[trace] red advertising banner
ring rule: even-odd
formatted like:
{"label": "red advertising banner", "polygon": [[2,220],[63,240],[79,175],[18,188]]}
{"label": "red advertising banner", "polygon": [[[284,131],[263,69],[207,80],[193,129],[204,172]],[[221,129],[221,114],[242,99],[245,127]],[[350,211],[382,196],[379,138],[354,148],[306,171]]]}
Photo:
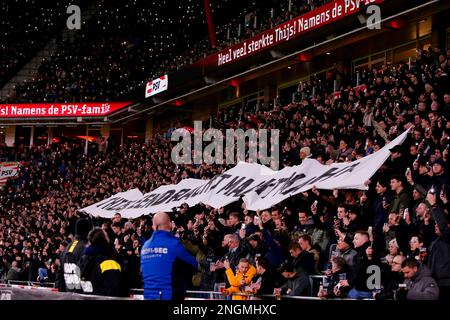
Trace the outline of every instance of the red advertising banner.
{"label": "red advertising banner", "polygon": [[76,103],[47,103],[25,104],[0,104],[0,118],[25,118],[48,117],[94,117],[105,116],[134,103],[130,101],[125,102],[98,102]]}
{"label": "red advertising banner", "polygon": [[259,34],[245,41],[223,50],[213,55],[213,56],[219,67],[236,61],[264,50],[271,47],[291,40],[310,31],[341,19],[352,14],[359,12],[360,5],[363,4],[367,6],[379,4],[384,0],[336,0],[316,9]]}

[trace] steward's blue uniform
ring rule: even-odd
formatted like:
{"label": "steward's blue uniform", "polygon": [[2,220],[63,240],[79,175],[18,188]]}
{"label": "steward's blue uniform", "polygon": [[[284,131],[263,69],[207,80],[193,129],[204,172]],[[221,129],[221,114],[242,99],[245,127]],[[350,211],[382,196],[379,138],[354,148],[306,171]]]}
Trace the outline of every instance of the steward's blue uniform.
{"label": "steward's blue uniform", "polygon": [[141,266],[145,299],[154,300],[164,300],[183,299],[186,288],[186,282],[179,277],[186,277],[190,268],[186,268],[186,264],[196,271],[198,270],[198,264],[195,258],[184,247],[178,238],[174,237],[170,232],[158,230],[153,232],[152,236],[144,245],[141,252]]}

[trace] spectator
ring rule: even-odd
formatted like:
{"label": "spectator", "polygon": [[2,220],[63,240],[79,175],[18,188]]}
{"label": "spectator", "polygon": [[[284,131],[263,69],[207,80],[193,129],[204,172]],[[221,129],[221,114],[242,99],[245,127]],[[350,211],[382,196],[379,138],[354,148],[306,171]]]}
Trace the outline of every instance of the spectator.
{"label": "spectator", "polygon": [[58,271],[59,276],[57,278],[59,281],[55,284],[60,291],[76,291],[80,292],[81,288],[80,275],[81,275],[80,270],[79,263],[87,245],[87,237],[92,228],[92,223],[86,219],[79,219],[76,224],[75,231],[75,238],[66,248],[61,254],[61,267]]}
{"label": "spectator", "polygon": [[[404,275],[406,287],[406,293],[399,294],[399,291],[397,291],[397,297],[403,296],[404,294],[407,300],[437,300],[439,297],[439,290],[438,286],[436,282],[431,276],[431,271],[425,265],[421,265],[415,258],[409,258],[404,260],[402,264],[402,272]],[[399,289],[400,291],[403,289]]]}
{"label": "spectator", "polygon": [[[343,257],[347,266],[352,269],[354,268],[355,256],[357,255],[357,251],[352,248],[352,244],[353,244],[352,240],[348,237],[339,237],[336,247],[335,246],[336,250],[329,252],[331,253],[330,262],[332,258],[332,257],[336,256]],[[331,266],[327,269],[331,270]]]}
{"label": "spectator", "polygon": [[342,287],[339,281],[346,279],[350,274],[350,269],[346,266],[344,258],[336,256],[331,259],[332,266],[330,275],[324,280],[320,288],[318,293],[318,297],[325,298],[334,298],[338,297],[341,298],[345,297],[348,287]]}
{"label": "spectator", "polygon": [[374,259],[372,253],[372,248],[370,248],[369,234],[364,231],[357,231],[353,241],[354,247],[357,253],[354,259],[354,269],[352,270],[352,274],[350,278],[346,280],[341,280],[340,283],[343,288],[348,286],[352,287],[348,294],[348,298],[357,299],[372,298],[372,291],[367,286],[367,277],[368,279],[367,269],[370,264],[374,263]]}
{"label": "spectator", "polygon": [[450,295],[450,268],[448,267],[450,263],[450,230],[448,227],[448,220],[438,206],[436,206],[436,196],[428,192],[427,201],[432,208],[431,213],[436,222],[435,229],[438,238],[430,245],[427,264],[431,271],[434,278],[438,284],[440,292],[440,300],[447,301]]}
{"label": "spectator", "polygon": [[81,273],[81,286],[84,293],[89,294],[108,296],[126,296],[123,290],[123,280],[122,267],[113,257],[110,247],[110,243],[105,231],[100,228],[95,228],[88,233],[88,240],[89,244],[86,248],[79,262]]}
{"label": "spectator", "polygon": [[308,276],[304,270],[300,267],[296,269],[293,264],[289,262],[284,262],[278,270],[287,281],[280,287],[282,295],[297,296],[306,296],[310,294],[310,285]]}
{"label": "spectator", "polygon": [[256,264],[257,276],[257,280],[251,286],[251,288],[255,294],[260,295],[271,294],[274,292],[275,284],[275,276],[271,270],[269,264],[264,258],[258,259]]}
{"label": "spectator", "polygon": [[405,256],[401,255],[396,255],[390,263],[390,269],[385,277],[384,281],[384,288],[378,293],[373,294],[376,300],[386,300],[395,298],[395,293],[399,288],[399,284],[404,282],[404,278],[402,272],[402,265],[406,258]]}
{"label": "spectator", "polygon": [[21,270],[17,261],[13,261],[6,276],[6,280],[8,281],[13,280],[20,280],[21,278]]}
{"label": "spectator", "polygon": [[232,269],[229,260],[225,260],[224,263],[225,270],[228,282],[231,286],[227,290],[227,294],[231,294],[233,300],[245,300],[242,295],[234,295],[237,293],[245,294],[245,287],[251,283],[253,278],[256,274],[256,269],[250,264],[249,260],[245,258],[240,258],[235,275]]}
{"label": "spectator", "polygon": [[390,213],[403,214],[403,210],[410,207],[410,199],[408,195],[407,190],[405,190],[403,177],[401,175],[391,176],[391,188],[394,193],[394,198],[390,207]]}

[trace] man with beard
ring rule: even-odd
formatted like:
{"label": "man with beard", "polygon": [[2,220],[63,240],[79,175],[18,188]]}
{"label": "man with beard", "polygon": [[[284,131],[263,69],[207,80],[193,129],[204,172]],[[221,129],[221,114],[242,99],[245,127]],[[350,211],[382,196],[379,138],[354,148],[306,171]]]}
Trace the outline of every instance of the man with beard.
{"label": "man with beard", "polygon": [[424,265],[421,265],[415,258],[407,258],[402,264],[402,270],[405,280],[406,288],[400,288],[396,293],[396,297],[400,299],[405,298],[408,300],[437,300],[439,296],[439,289],[436,281],[432,278],[430,269]]}

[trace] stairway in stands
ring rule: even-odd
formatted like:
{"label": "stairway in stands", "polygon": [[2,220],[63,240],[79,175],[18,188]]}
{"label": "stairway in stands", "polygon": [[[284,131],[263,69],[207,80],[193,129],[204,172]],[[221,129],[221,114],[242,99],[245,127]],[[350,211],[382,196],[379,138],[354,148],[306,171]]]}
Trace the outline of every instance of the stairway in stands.
{"label": "stairway in stands", "polygon": [[[36,54],[13,78],[0,89],[0,101],[5,99],[13,93],[15,85],[29,79],[32,79],[36,73],[43,59],[48,59],[56,52],[57,46],[57,37],[54,37],[45,45],[43,49]],[[92,2],[89,6],[81,10],[81,18],[82,22],[81,29],[91,17],[93,17],[100,8],[101,0],[97,0]],[[61,40],[73,40],[75,32],[80,32],[83,30],[69,30],[65,25],[63,29],[60,33]],[[67,18],[71,15],[67,14]]]}

